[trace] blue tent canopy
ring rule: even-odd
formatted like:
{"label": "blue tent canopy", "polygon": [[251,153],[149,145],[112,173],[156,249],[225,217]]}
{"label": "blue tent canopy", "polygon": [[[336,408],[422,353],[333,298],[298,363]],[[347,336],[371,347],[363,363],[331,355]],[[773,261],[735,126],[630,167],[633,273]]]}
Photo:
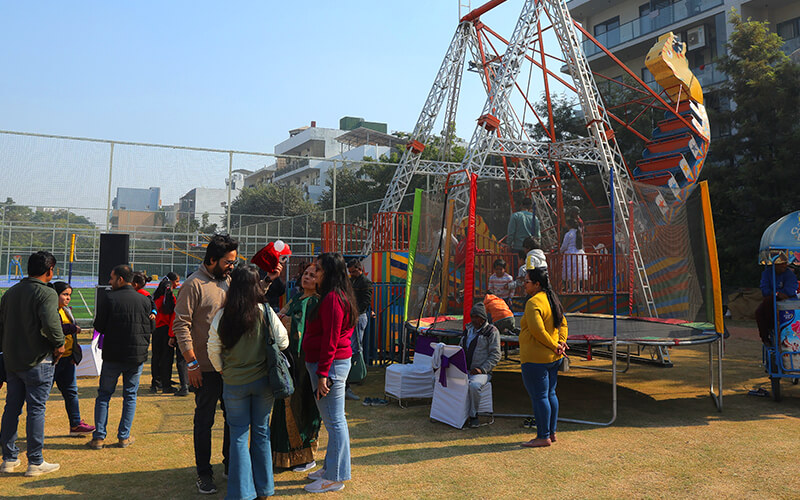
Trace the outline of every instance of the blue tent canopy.
{"label": "blue tent canopy", "polygon": [[762,236],[759,249],[759,263],[763,265],[769,264],[771,260],[770,256],[774,256],[779,253],[786,255],[790,264],[800,265],[800,210],[786,215],[781,218],[769,226],[765,231]]}

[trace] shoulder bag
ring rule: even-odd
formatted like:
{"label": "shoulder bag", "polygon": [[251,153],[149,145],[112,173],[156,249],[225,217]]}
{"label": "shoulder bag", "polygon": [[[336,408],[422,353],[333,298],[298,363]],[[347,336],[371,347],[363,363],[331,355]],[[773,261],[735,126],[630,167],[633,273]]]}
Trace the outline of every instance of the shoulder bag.
{"label": "shoulder bag", "polygon": [[284,399],[290,397],[294,392],[294,385],[290,369],[290,364],[288,359],[279,349],[275,340],[274,333],[273,316],[268,304],[264,304],[264,317],[268,332],[266,336],[267,342],[266,357],[269,382],[275,399]]}

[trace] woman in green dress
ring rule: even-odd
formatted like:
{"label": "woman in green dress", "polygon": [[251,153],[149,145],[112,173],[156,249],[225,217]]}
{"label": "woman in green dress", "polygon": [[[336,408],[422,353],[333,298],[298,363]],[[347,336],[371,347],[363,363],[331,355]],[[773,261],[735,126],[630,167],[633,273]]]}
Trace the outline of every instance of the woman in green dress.
{"label": "woman in green dress", "polygon": [[305,367],[305,356],[301,349],[306,312],[314,309],[319,299],[316,288],[316,269],[313,263],[305,268],[300,279],[301,293],[297,294],[281,311],[279,315],[289,331],[289,346],[285,353],[290,359],[295,388],[294,394],[288,398],[275,401],[270,427],[270,434],[274,466],[301,472],[309,470],[317,466],[314,459],[321,420],[317,407],[308,372]]}

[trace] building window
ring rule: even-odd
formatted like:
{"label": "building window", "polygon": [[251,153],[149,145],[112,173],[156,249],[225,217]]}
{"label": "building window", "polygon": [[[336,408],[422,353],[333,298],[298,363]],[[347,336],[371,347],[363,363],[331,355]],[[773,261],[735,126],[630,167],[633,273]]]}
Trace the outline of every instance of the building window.
{"label": "building window", "polygon": [[594,33],[595,37],[603,35],[612,30],[619,28],[620,25],[619,20],[619,16],[615,16],[615,17],[594,26]]}
{"label": "building window", "polygon": [[594,26],[594,33],[599,42],[607,47],[612,47],[620,43],[619,16],[613,18]]}
{"label": "building window", "polygon": [[641,77],[644,82],[648,84],[649,84],[656,81],[653,75],[649,70],[647,67],[641,69]]}
{"label": "building window", "polygon": [[777,32],[780,37],[785,41],[790,40],[796,38],[800,36],[800,18],[796,18],[782,23],[777,23]]}

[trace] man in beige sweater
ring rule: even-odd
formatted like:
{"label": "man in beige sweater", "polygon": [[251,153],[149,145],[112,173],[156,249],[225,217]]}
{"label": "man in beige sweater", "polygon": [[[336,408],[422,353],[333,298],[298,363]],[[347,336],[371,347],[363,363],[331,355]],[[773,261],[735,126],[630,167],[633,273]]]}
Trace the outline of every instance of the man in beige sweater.
{"label": "man in beige sweater", "polygon": [[[193,424],[195,458],[198,477],[196,485],[200,494],[212,494],[218,491],[213,479],[213,471],[210,463],[211,453],[211,434],[218,403],[222,406],[224,419],[225,411],[222,395],[223,384],[221,376],[213,367],[208,357],[207,346],[210,324],[217,312],[223,307],[230,279],[229,275],[237,261],[238,242],[228,235],[214,235],[208,243],[204,260],[195,273],[188,277],[180,289],[177,299],[173,329],[180,349],[187,363],[189,383],[194,387],[196,405]],[[228,454],[230,437],[227,422],[224,427],[223,450],[223,463],[227,473]]]}

